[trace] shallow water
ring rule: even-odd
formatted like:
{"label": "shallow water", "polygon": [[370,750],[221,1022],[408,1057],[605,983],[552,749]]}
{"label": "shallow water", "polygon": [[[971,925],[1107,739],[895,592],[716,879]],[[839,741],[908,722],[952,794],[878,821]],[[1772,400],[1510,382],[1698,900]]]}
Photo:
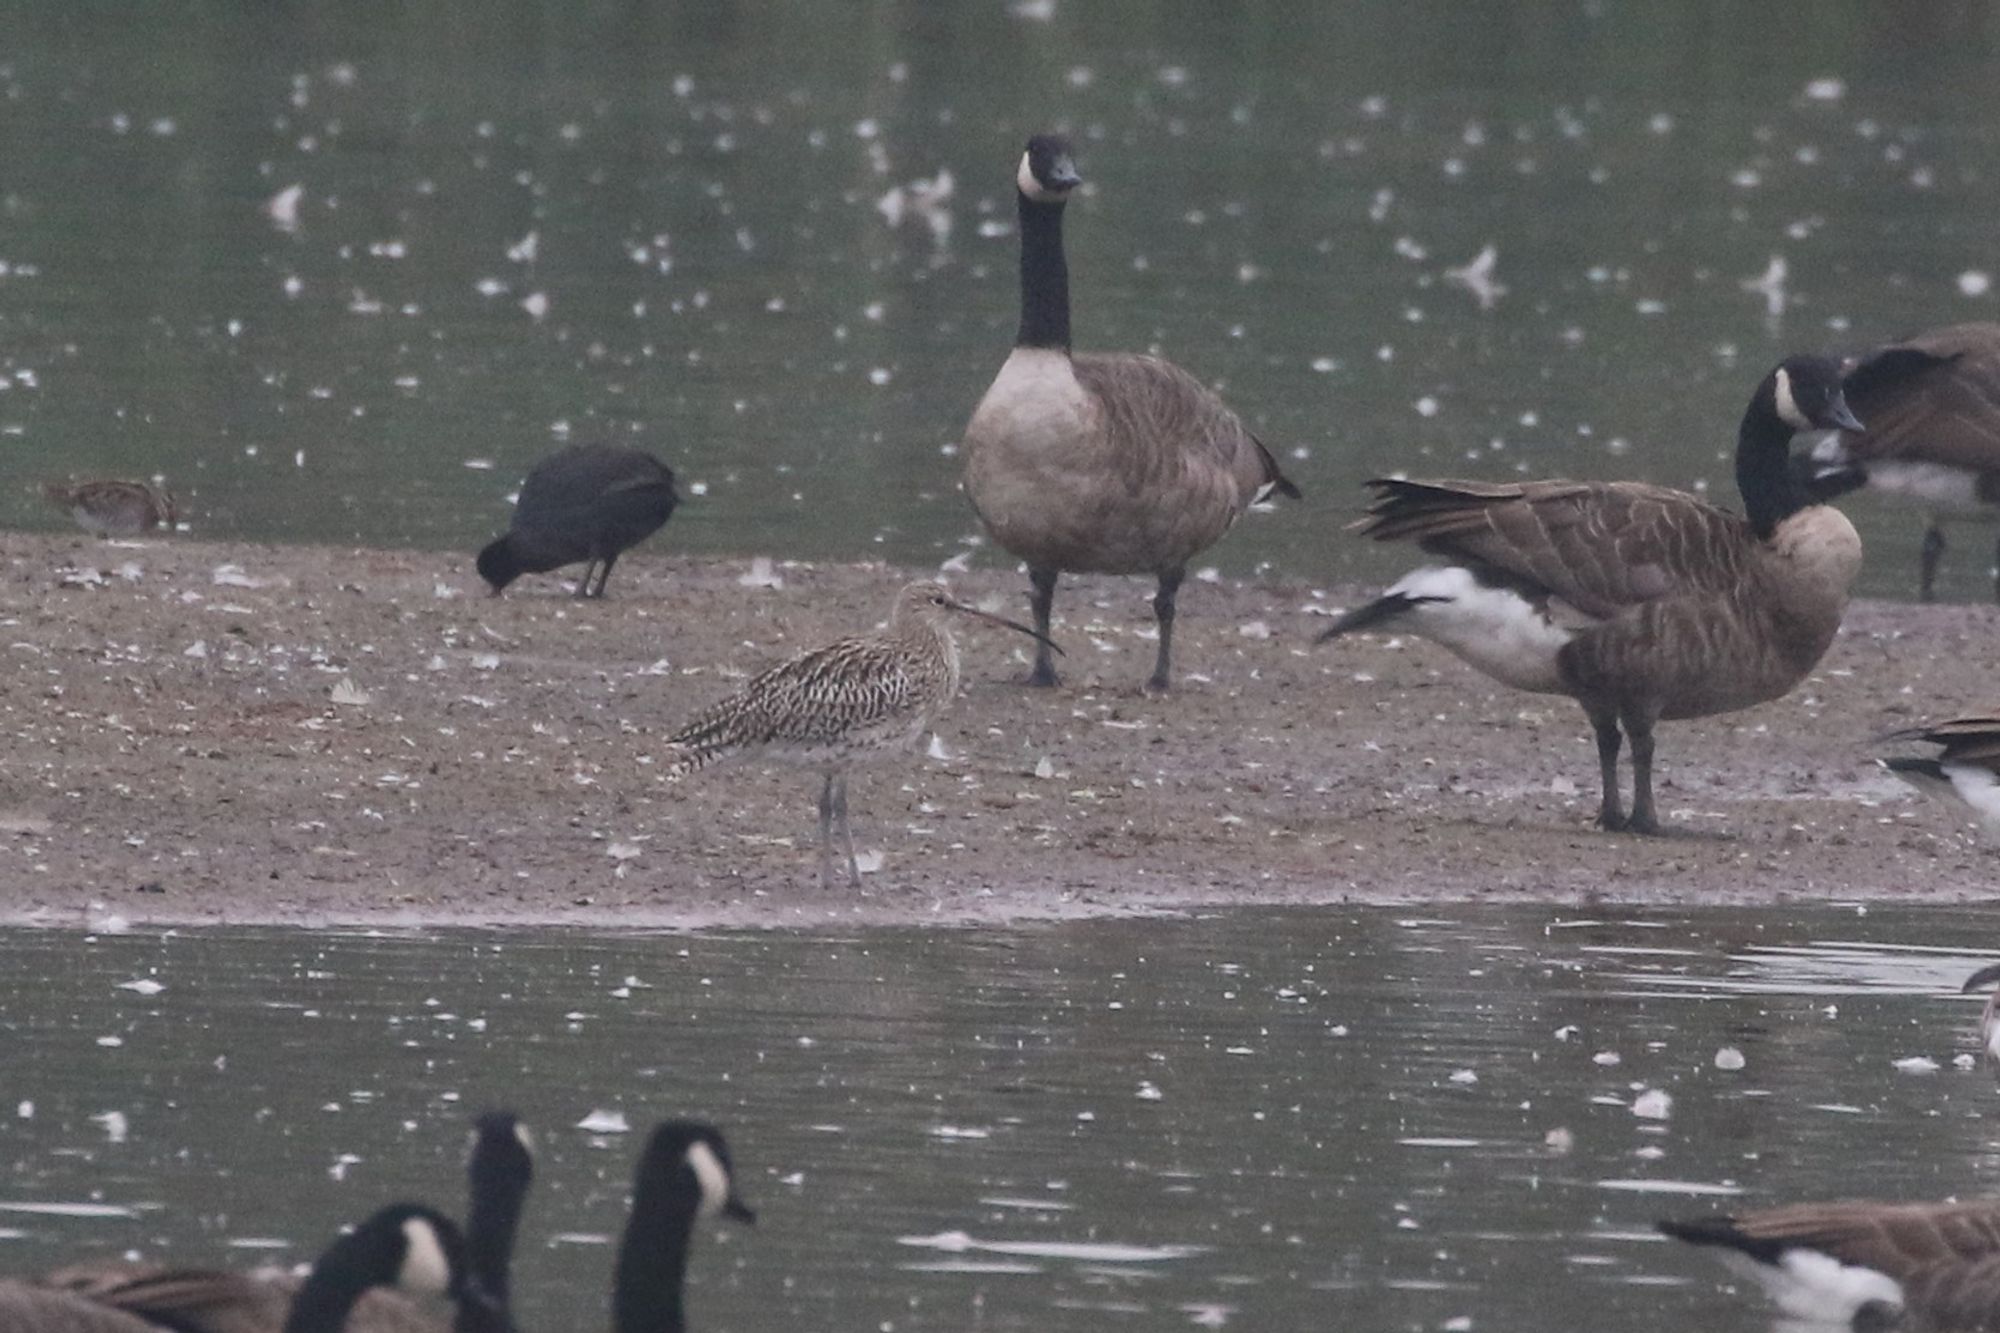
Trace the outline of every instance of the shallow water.
{"label": "shallow water", "polygon": [[[497,528],[524,467],[564,439],[638,439],[662,452],[697,494],[660,541],[676,550],[936,563],[962,553],[977,528],[958,493],[953,441],[1007,346],[1016,315],[1010,180],[1024,135],[1054,124],[1075,131],[1088,190],[1070,212],[1080,346],[1161,350],[1215,383],[1287,459],[1310,500],[1251,520],[1213,555],[1232,574],[1268,565],[1295,579],[1386,578],[1408,559],[1335,535],[1378,472],[1634,476],[1734,497],[1727,457],[1749,388],[1786,350],[1863,345],[1915,327],[1992,315],[1995,126],[1985,110],[2000,69],[1990,10],[1972,5],[1656,6],[1564,1],[1485,7],[1397,0],[1239,11],[1130,0],[937,6],[865,3],[839,23],[806,6],[497,3],[470,22],[446,8],[30,6],[10,16],[0,87],[11,132],[0,244],[0,523],[58,526],[32,487],[61,473],[162,474],[185,500],[191,528],[209,536],[471,548]],[[1906,596],[1920,524],[1864,498],[1851,504],[1871,551],[1864,590]],[[1967,529],[1945,571],[1948,593],[1984,596],[1991,536]],[[1492,305],[1449,271],[1496,247]],[[946,171],[950,200],[926,211],[909,187]],[[1779,258],[1786,280],[1750,291]]]}
{"label": "shallow water", "polygon": [[[26,1272],[94,1250],[245,1263],[312,1250],[340,1221],[412,1191],[458,1207],[463,1126],[475,1109],[511,1104],[540,1131],[542,1154],[517,1273],[526,1328],[596,1327],[640,1130],[667,1113],[711,1116],[729,1131],[756,1230],[706,1228],[694,1265],[700,1329],[1547,1328],[1551,1313],[1623,1330],[1764,1328],[1760,1306],[1723,1290],[1715,1267],[1652,1236],[1656,1216],[1852,1192],[1921,1198],[1992,1187],[1994,1086],[1970,1060],[1977,1001],[1956,994],[2000,912],[1828,909],[1579,916],[1552,910],[1277,912],[975,932],[612,936],[557,932],[342,935],[259,930],[101,936],[24,931],[0,933],[0,1140],[11,1168],[0,1208],[0,1272]],[[636,1132],[596,1135],[574,1127],[592,1112],[621,1113]]]}

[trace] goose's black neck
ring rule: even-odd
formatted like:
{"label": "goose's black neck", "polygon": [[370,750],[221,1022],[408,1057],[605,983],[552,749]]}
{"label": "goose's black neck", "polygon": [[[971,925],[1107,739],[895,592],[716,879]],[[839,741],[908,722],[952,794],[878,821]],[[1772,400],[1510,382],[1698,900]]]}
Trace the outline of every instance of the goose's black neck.
{"label": "goose's black neck", "polygon": [[685,1333],[683,1289],[696,1204],[666,1198],[659,1182],[639,1181],[615,1267],[613,1327],[617,1333]]}
{"label": "goose's black neck", "polygon": [[338,1243],[322,1255],[294,1298],[284,1325],[284,1333],[340,1333],[352,1308],[368,1288],[379,1281],[378,1264],[359,1253],[357,1246]]}
{"label": "goose's black neck", "polygon": [[1017,191],[1019,227],[1021,240],[1021,320],[1016,340],[1017,347],[1071,350],[1068,276],[1062,241],[1063,201],[1037,201]]}
{"label": "goose's black neck", "polygon": [[1777,413],[1771,383],[1765,382],[1747,410],[1740,426],[1735,465],[1737,484],[1749,523],[1760,540],[1770,540],[1779,523],[1812,503],[1790,462],[1790,446],[1795,430]]}

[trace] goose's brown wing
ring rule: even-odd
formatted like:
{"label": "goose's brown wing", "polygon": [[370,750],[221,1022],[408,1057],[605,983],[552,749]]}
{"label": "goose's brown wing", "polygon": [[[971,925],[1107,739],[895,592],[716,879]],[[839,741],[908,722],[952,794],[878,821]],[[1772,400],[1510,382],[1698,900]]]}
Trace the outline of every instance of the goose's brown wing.
{"label": "goose's brown wing", "polygon": [[1296,499],[1300,492],[1280,471],[1277,460],[1213,391],[1175,364],[1146,355],[1093,353],[1074,356],[1071,366],[1079,384],[1097,401],[1106,438],[1113,446],[1109,453],[1129,494],[1171,494],[1191,472],[1232,479],[1242,505],[1269,487]]}
{"label": "goose's brown wing", "polygon": [[1941,760],[2000,763],[2000,716],[1972,716],[1896,731],[1883,738],[1888,741],[1933,743],[1944,747]]}
{"label": "goose's brown wing", "polygon": [[[1978,472],[2000,473],[2000,324],[1982,323],[1945,327],[1877,348],[1859,358],[1847,372],[1843,388],[1849,405],[1867,430],[1844,438],[1845,452],[1856,462],[1895,459],[1931,462]],[[2000,502],[2000,482],[1996,482],[1995,499]]]}
{"label": "goose's brown wing", "polygon": [[1352,526],[1376,540],[1413,540],[1427,551],[1467,565],[1488,581],[1513,587],[1532,598],[1556,597],[1595,618],[1608,618],[1629,607],[1671,595],[1725,591],[1741,583],[1753,539],[1745,522],[1683,492],[1639,483],[1597,483],[1554,480],[1519,483],[1377,479],[1366,483],[1375,493],[1366,516]]}
{"label": "goose's brown wing", "polygon": [[1943,1265],[1961,1266],[1973,1261],[2000,1260],[2000,1201],[1978,1200],[1952,1204],[1887,1204],[1869,1201],[1798,1204],[1739,1215],[1732,1220],[1736,1232],[1753,1241],[1780,1246],[1804,1246],[1833,1256],[1845,1263],[1863,1265],[1901,1280],[1909,1274]]}

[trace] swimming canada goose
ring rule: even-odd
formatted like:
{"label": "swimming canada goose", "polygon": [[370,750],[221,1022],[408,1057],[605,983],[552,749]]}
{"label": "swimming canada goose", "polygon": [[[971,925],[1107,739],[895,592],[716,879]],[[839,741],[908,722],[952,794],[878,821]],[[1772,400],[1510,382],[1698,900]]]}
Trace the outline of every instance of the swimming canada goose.
{"label": "swimming canada goose", "polygon": [[1729,1269],[1758,1283],[1786,1315],[1817,1328],[1834,1327],[1874,1330],[1896,1327],[1905,1316],[1920,1327],[1959,1331],[2000,1326],[2000,1199],[1967,1202],[1902,1204],[1868,1201],[1798,1204],[1726,1216],[1658,1222],[1659,1230],[1678,1240],[1714,1248]]}
{"label": "swimming canada goose", "polygon": [[[1300,493],[1267,450],[1213,392],[1178,367],[1156,357],[1127,354],[1072,354],[1068,279],[1061,232],[1064,205],[1079,181],[1067,139],[1047,133],[1030,138],[1016,176],[1021,252],[1021,320],[1014,348],[978,405],[964,433],[966,495],[989,534],[1029,567],[1035,628],[1047,641],[1056,582],[1062,573],[1153,574],[1159,646],[1149,688],[1168,689],[1176,597],[1191,558],[1218,540],[1247,508],[1273,490],[1296,499]],[[1054,662],[1046,647],[1038,653],[1028,684],[1054,686]]]}
{"label": "swimming canada goose", "polygon": [[[533,1172],[532,1143],[525,1128],[511,1112],[490,1112],[476,1119],[467,1165],[469,1212],[464,1236],[465,1262],[478,1298],[461,1301],[449,1323],[396,1290],[371,1291],[363,1297],[347,1323],[357,1333],[480,1333],[513,1333],[508,1305],[513,1244]],[[183,1333],[280,1333],[301,1287],[295,1275],[274,1269],[245,1272],[94,1260],[72,1265],[43,1276],[40,1283]]]}
{"label": "swimming canada goose", "polygon": [[[416,1295],[443,1295],[461,1303],[484,1300],[470,1283],[467,1254],[459,1228],[446,1217],[417,1204],[396,1204],[380,1210],[326,1247],[281,1315],[281,1333],[338,1333],[349,1326],[349,1313],[371,1288],[387,1287]],[[165,1328],[181,1333],[207,1327],[198,1297],[159,1313],[139,1313],[104,1304],[80,1292],[13,1281],[0,1282],[0,1328],[9,1333],[156,1333]]]}
{"label": "swimming canada goose", "polygon": [[[571,446],[541,460],[524,481],[508,533],[487,545],[477,556],[477,570],[496,595],[523,573],[541,573],[581,561],[587,563],[575,596],[601,598],[611,569],[622,552],[652,534],[667,521],[679,501],[671,470],[647,451],[624,446],[593,444]],[[593,570],[598,571],[594,593],[590,582]]]}
{"label": "swimming canada goose", "polygon": [[[1416,569],[1374,600],[1338,618],[1320,639],[1383,626],[1430,638],[1489,676],[1523,690],[1570,695],[1582,705],[1595,730],[1602,780],[1601,827],[1643,833],[1659,832],[1651,779],[1654,723],[1732,711],[1779,697],[1799,683],[1831,645],[1863,553],[1854,528],[1836,509],[1808,502],[1787,459],[1794,431],[1858,426],[1842,397],[1838,364],[1827,358],[1794,356],[1762,379],[1741,422],[1735,472],[1748,517],[1737,517],[1684,492],[1641,483],[1552,481],[1505,483],[1376,479],[1368,516],[1354,526],[1377,541],[1409,539],[1453,563]],[[1631,742],[1635,792],[1629,817],[1622,810],[1616,768],[1622,728]]]}
{"label": "swimming canada goose", "polygon": [[683,1286],[694,1225],[698,1219],[722,1217],[754,1225],[755,1215],[736,1192],[729,1150],[720,1132],[710,1124],[688,1120],[671,1120],[657,1126],[636,1168],[631,1209],[615,1263],[613,1302],[614,1333],[682,1333],[685,1328]]}
{"label": "swimming canada goose", "polygon": [[[1983,1051],[1990,1062],[2000,1064],[2000,990],[1989,992],[1978,1026],[1978,1038]],[[2000,963],[1980,969],[1972,974],[1963,984],[1961,993],[1968,994],[1989,987],[2000,981]]]}
{"label": "swimming canada goose", "polygon": [[[1946,545],[1942,522],[1956,518],[2000,522],[2000,323],[1970,323],[1939,328],[1878,347],[1850,362],[1845,381],[1846,399],[1867,429],[1844,432],[1819,443],[1803,461],[1819,485],[1848,490],[1856,484],[1924,506],[1929,515],[1920,555],[1920,597],[1932,601],[1937,568]],[[1996,551],[1995,595],[2000,598],[2000,551]]]}
{"label": "swimming canada goose", "polygon": [[98,537],[129,536],[157,526],[172,528],[178,517],[174,497],[164,489],[142,481],[107,479],[46,484],[43,495],[68,513],[86,531]]}
{"label": "swimming canada goose", "polygon": [[1891,757],[1880,761],[1886,769],[1925,794],[1968,806],[1984,833],[2000,842],[2000,715],[1960,718],[1928,726],[1896,731],[1883,738],[1888,741],[1929,743],[1943,747],[1935,757]]}
{"label": "swimming canada goose", "polygon": [[1037,630],[955,601],[943,584],[924,580],[900,589],[885,632],[839,640],[800,654],[753,677],[734,694],[708,707],[668,739],[663,773],[671,781],[737,755],[755,755],[822,770],[824,778],[820,800],[820,874],[823,888],[833,884],[832,833],[836,822],[844,841],[850,885],[859,888],[859,871],[847,807],[847,771],[854,763],[913,747],[956,697],[960,681],[960,656],[949,622],[957,614],[1000,625],[1041,640],[1045,651],[1060,651]]}

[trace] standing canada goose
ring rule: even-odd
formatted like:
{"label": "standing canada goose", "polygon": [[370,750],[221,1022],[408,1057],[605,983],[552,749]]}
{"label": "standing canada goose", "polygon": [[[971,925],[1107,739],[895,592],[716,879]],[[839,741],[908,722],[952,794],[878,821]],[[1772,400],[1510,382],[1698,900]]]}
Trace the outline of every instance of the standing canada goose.
{"label": "standing canada goose", "polygon": [[1962,718],[1890,733],[1885,741],[1932,743],[1943,748],[1936,757],[1891,757],[1880,761],[1886,769],[1920,791],[1943,800],[1965,804],[1988,836],[2000,842],[2000,716]]}
{"label": "standing canada goose", "polygon": [[46,484],[43,495],[68,513],[87,532],[99,537],[134,535],[160,525],[171,529],[178,518],[174,497],[163,488],[141,481],[105,479]]}
{"label": "standing canada goose", "polygon": [[[1740,518],[1683,492],[1640,483],[1547,481],[1508,484],[1378,479],[1367,517],[1354,526],[1378,541],[1410,539],[1454,563],[1412,571],[1375,600],[1339,618],[1320,640],[1385,624],[1434,640],[1489,676],[1522,690],[1570,695],[1582,705],[1595,730],[1602,777],[1601,827],[1649,834],[1659,832],[1651,779],[1654,723],[1732,711],[1782,696],[1802,680],[1831,645],[1863,553],[1853,526],[1836,509],[1808,502],[1788,461],[1788,443],[1796,430],[1859,427],[1842,398],[1838,363],[1820,357],[1793,357],[1762,379],[1741,422],[1735,472],[1747,515]],[[1616,767],[1621,724],[1631,743],[1635,793],[1629,817],[1622,811]]]}
{"label": "standing canada goose", "polygon": [[1948,1330],[1986,1329],[2000,1325],[2000,1199],[1967,1202],[1902,1204],[1868,1201],[1810,1203],[1686,1221],[1664,1220],[1656,1224],[1666,1235],[1695,1245],[1714,1247],[1730,1270],[1756,1281],[1787,1316],[1813,1326],[1877,1330],[1895,1327],[1906,1315],[1920,1327]]}
{"label": "standing canada goose", "polygon": [[753,676],[739,691],[704,710],[669,738],[664,773],[672,781],[730,757],[751,754],[821,770],[825,776],[819,801],[821,886],[832,887],[832,827],[836,822],[844,841],[850,885],[859,888],[859,870],[847,808],[847,769],[857,762],[913,747],[957,696],[961,661],[949,618],[961,615],[1004,626],[1039,640],[1045,651],[1061,651],[1039,631],[955,601],[943,584],[928,581],[909,584],[898,592],[886,632],[839,640],[803,653]]}
{"label": "standing canada goose", "polygon": [[[1932,601],[1936,572],[1946,544],[1942,523],[1953,518],[2000,522],[2000,323],[1970,323],[1939,328],[1878,347],[1851,361],[1845,380],[1846,398],[1867,429],[1849,429],[1818,444],[1804,462],[1816,482],[1837,491],[1859,485],[1924,506],[1929,516],[1920,557],[1920,597]],[[1995,595],[2000,598],[2000,551],[1996,551]]]}
{"label": "standing canada goose", "polygon": [[728,1146],[715,1126],[690,1120],[671,1120],[657,1126],[636,1169],[631,1210],[615,1263],[613,1309],[615,1333],[682,1333],[685,1328],[683,1286],[695,1221],[720,1216],[750,1225],[756,1216],[736,1192]]}
{"label": "standing canada goose", "polygon": [[[1013,350],[977,407],[964,434],[966,494],[993,540],[1029,565],[1035,627],[1047,640],[1056,583],[1061,573],[1153,574],[1160,642],[1149,688],[1168,689],[1176,595],[1191,558],[1217,541],[1246,509],[1274,489],[1295,499],[1300,493],[1267,450],[1216,395],[1183,370],[1157,357],[1127,354],[1072,355],[1068,279],[1061,232],[1065,202],[1079,181],[1067,139],[1047,133],[1030,138],[1016,176],[1021,252],[1021,321]],[[1038,653],[1028,684],[1051,687],[1057,682],[1052,658],[1046,647]]]}
{"label": "standing canada goose", "polygon": [[[2000,1064],[2000,989],[1988,994],[1978,1026],[1978,1036],[1981,1048],[1989,1062]],[[1964,982],[1961,993],[1968,994],[1993,986],[2000,981],[2000,963],[1977,970]]]}
{"label": "standing canada goose", "polygon": [[[397,1290],[371,1291],[362,1298],[346,1326],[361,1333],[513,1333],[508,1305],[513,1244],[533,1172],[532,1143],[525,1128],[511,1112],[490,1112],[477,1118],[467,1165],[469,1211],[464,1245],[471,1283],[479,1298],[460,1301],[449,1323]],[[292,1274],[272,1269],[244,1272],[101,1261],[75,1264],[44,1276],[41,1284],[180,1333],[280,1333],[302,1287]]]}
{"label": "standing canada goose", "polygon": [[[484,1300],[470,1281],[465,1244],[455,1223],[422,1205],[398,1204],[380,1209],[356,1228],[336,1238],[321,1255],[280,1316],[281,1333],[340,1333],[349,1326],[349,1313],[371,1288],[387,1287],[415,1295],[442,1296],[464,1303]],[[169,1313],[140,1313],[104,1304],[80,1292],[13,1281],[0,1282],[0,1329],[8,1333],[159,1333],[163,1328],[179,1332],[206,1327],[198,1301]]]}
{"label": "standing canada goose", "polygon": [[[546,572],[568,564],[587,562],[575,596],[601,598],[611,569],[622,552],[655,532],[667,521],[679,501],[671,470],[649,452],[625,446],[595,444],[570,446],[540,461],[524,481],[508,533],[487,545],[477,556],[477,570],[496,596],[520,574]],[[591,583],[592,570],[598,570],[594,593]]]}

